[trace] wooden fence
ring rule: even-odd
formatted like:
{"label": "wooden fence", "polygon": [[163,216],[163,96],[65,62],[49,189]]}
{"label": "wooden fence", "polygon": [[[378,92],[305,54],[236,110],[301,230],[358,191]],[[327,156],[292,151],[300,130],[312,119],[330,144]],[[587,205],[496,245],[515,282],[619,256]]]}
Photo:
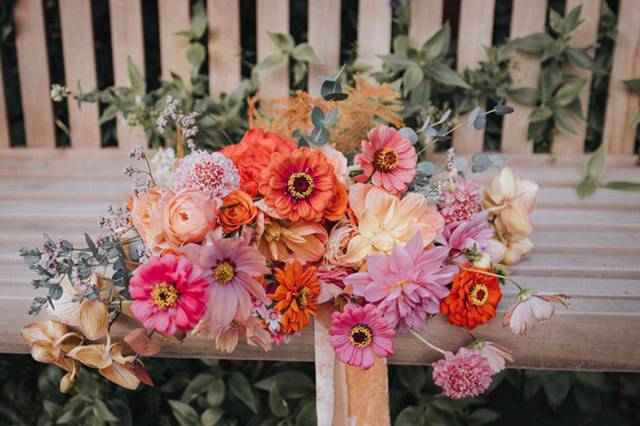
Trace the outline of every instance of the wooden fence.
{"label": "wooden fence", "polygon": [[[38,0],[18,0],[15,10],[17,58],[27,147],[54,148],[55,144],[53,109],[50,98],[50,77],[42,2]],[[611,154],[630,154],[634,152],[636,131],[628,125],[638,109],[638,98],[625,90],[622,80],[640,77],[640,0],[620,0],[618,24],[620,35],[616,45],[606,109],[604,139]],[[213,96],[233,90],[241,80],[241,26],[244,22],[239,0],[207,0],[210,92]],[[78,80],[86,91],[96,86],[96,64],[90,0],[59,0],[65,75],[68,87],[75,87]],[[144,32],[141,0],[109,0],[113,70],[115,85],[128,85],[127,56],[144,72]],[[319,75],[335,72],[340,62],[340,0],[308,0],[308,40],[323,60],[322,64],[310,66],[309,90],[316,95],[319,90]],[[495,0],[460,0],[459,29],[457,40],[457,68],[474,67],[484,56],[482,45],[491,45]],[[190,0],[157,0],[162,76],[166,77],[172,71],[188,80],[189,69],[185,55],[186,39],[174,34],[190,27]],[[378,55],[390,52],[392,11],[387,0],[359,0],[357,40],[360,58],[375,67],[382,66]],[[257,0],[256,32],[258,61],[274,51],[266,31],[289,32],[289,0]],[[98,107],[94,104],[78,107],[71,99],[68,104],[72,148],[101,148]],[[418,46],[442,26],[444,0],[411,0],[410,40]],[[513,0],[510,37],[517,37],[544,30],[547,15],[547,0]],[[533,145],[526,141],[527,118],[532,107],[517,105],[516,112],[504,118],[501,144],[503,152],[524,154],[533,153]],[[570,42],[577,46],[593,44],[596,40],[602,0],[566,0],[566,10],[582,3],[584,20]],[[288,65],[260,76],[261,94],[267,98],[286,96],[290,87]],[[575,122],[580,136],[556,134],[551,153],[561,155],[579,154],[584,151],[585,122]],[[516,86],[537,86],[540,68],[539,57],[513,52],[521,67],[515,76]],[[467,153],[482,150],[484,133],[461,130],[455,133],[454,144],[458,151]],[[5,94],[0,83],[0,148],[10,147]],[[126,149],[142,141],[142,134],[117,123],[118,145]],[[580,96],[583,106],[588,107],[590,84],[586,84]],[[590,72],[572,70],[590,81]]]}

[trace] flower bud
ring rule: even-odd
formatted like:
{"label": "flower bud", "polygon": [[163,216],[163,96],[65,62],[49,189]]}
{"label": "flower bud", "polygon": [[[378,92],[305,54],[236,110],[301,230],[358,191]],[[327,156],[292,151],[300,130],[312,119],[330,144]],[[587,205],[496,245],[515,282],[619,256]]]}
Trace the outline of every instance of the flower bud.
{"label": "flower bud", "polygon": [[486,269],[490,269],[492,264],[492,259],[490,255],[486,253],[482,253],[481,255],[477,256],[475,260],[473,262],[473,266],[476,267]]}

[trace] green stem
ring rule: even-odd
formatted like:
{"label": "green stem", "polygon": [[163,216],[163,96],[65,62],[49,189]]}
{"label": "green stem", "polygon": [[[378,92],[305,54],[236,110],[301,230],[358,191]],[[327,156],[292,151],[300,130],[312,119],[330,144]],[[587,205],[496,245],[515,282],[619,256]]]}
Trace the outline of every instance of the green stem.
{"label": "green stem", "polygon": [[501,278],[514,284],[520,290],[525,289],[521,286],[514,280],[506,276],[499,274],[492,273],[480,270],[469,268],[460,268],[467,271],[468,271],[482,274],[498,278]]}
{"label": "green stem", "polygon": [[428,341],[421,335],[415,331],[413,330],[409,330],[411,334],[412,334],[419,340],[430,348],[444,355],[446,354],[446,352],[440,348],[434,345]]}

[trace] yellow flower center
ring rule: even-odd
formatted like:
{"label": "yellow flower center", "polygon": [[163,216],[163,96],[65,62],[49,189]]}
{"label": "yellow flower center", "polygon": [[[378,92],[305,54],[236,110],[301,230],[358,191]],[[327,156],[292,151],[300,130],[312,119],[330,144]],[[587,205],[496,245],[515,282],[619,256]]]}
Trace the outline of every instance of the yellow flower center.
{"label": "yellow flower center", "polygon": [[304,172],[297,172],[290,175],[288,182],[287,189],[290,195],[297,200],[303,200],[308,198],[312,194],[314,186],[314,181],[312,177],[308,174]]}
{"label": "yellow flower center", "polygon": [[236,329],[240,328],[240,324],[234,320],[229,324],[229,327],[232,329]]}
{"label": "yellow flower center", "polygon": [[469,296],[471,303],[475,306],[482,306],[487,303],[489,296],[489,292],[487,287],[483,284],[475,284],[471,291]]}
{"label": "yellow flower center", "polygon": [[297,298],[297,301],[300,308],[304,310],[308,302],[308,297],[309,289],[305,286],[300,292]]}
{"label": "yellow flower center", "polygon": [[220,284],[225,285],[231,282],[235,275],[235,270],[232,264],[226,260],[218,263],[213,271],[213,275],[216,282]]}
{"label": "yellow flower center", "polygon": [[396,169],[399,165],[399,157],[395,149],[387,147],[380,150],[377,150],[374,154],[373,163],[373,167],[377,170],[384,172],[390,172]]}
{"label": "yellow flower center", "polygon": [[369,347],[372,343],[373,333],[371,329],[366,325],[360,324],[352,327],[350,331],[349,338],[350,343],[355,346],[362,349]]}
{"label": "yellow flower center", "polygon": [[155,285],[151,293],[151,297],[154,304],[161,310],[165,310],[174,306],[175,305],[179,295],[175,287],[174,286],[163,281],[156,284]]}

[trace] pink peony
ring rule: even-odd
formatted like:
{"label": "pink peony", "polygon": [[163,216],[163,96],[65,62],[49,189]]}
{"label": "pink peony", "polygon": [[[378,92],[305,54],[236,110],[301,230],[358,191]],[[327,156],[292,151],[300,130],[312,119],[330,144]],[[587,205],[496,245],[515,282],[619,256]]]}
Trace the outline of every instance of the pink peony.
{"label": "pink peony", "polygon": [[217,207],[215,202],[208,197],[205,192],[197,191],[187,191],[177,193],[166,202],[163,214],[163,223],[164,231],[168,240],[175,249],[186,243],[198,243],[204,240],[205,236],[216,227]]}
{"label": "pink peony", "polygon": [[268,303],[267,297],[263,287],[255,278],[269,272],[265,257],[261,255],[255,247],[250,245],[250,238],[246,235],[239,238],[209,238],[205,245],[188,244],[180,250],[196,264],[207,271],[211,287],[209,307],[205,320],[220,324],[229,324],[236,318],[245,319],[251,315],[252,298]]}
{"label": "pink peony", "polygon": [[199,191],[206,192],[211,198],[221,199],[228,195],[231,191],[240,187],[240,178],[237,170],[232,161],[219,152],[208,152],[199,150],[191,153],[182,159],[175,173],[175,180],[176,190]]}
{"label": "pink peony", "polygon": [[194,327],[206,312],[209,284],[204,275],[204,271],[184,257],[177,257],[170,254],[159,257],[150,257],[146,263],[138,267],[134,272],[129,284],[130,293],[134,301],[130,308],[134,315],[147,329],[154,330],[167,334],[174,334],[178,330],[187,331]]}
{"label": "pink peony", "polygon": [[455,399],[463,399],[467,397],[477,396],[483,393],[487,390],[491,383],[492,370],[486,358],[480,354],[478,350],[471,350],[461,347],[456,355],[450,352],[445,352],[445,358],[432,363],[433,371],[433,379],[436,384],[441,387],[445,396]]}
{"label": "pink peony", "polygon": [[439,243],[449,248],[451,257],[458,263],[463,263],[469,260],[463,255],[460,254],[463,249],[472,249],[475,247],[478,251],[483,252],[489,248],[491,240],[495,234],[488,221],[488,212],[482,212],[472,215],[468,220],[462,221],[450,222],[446,224],[441,235],[435,240]]}
{"label": "pink peony", "polygon": [[349,365],[365,369],[370,368],[374,363],[374,354],[382,358],[393,354],[393,339],[395,332],[381,316],[374,305],[368,304],[363,307],[356,305],[350,304],[345,306],[343,313],[334,311],[329,332],[331,344],[341,361]]}
{"label": "pink peony", "polygon": [[354,295],[363,297],[377,306],[384,317],[393,328],[399,325],[401,333],[410,329],[421,330],[427,313],[438,313],[440,309],[440,301],[450,293],[447,284],[451,282],[452,276],[457,270],[455,266],[445,264],[448,254],[447,247],[434,247],[425,252],[421,235],[417,233],[404,247],[397,245],[389,255],[370,255],[367,259],[368,270],[351,275],[344,280],[346,285],[352,285]]}
{"label": "pink peony", "polygon": [[454,184],[445,184],[441,192],[438,207],[447,224],[454,222],[466,221],[474,214],[481,211],[482,207],[481,203],[482,187],[479,183],[470,179],[456,179]]}
{"label": "pink peony", "polygon": [[409,140],[402,137],[398,130],[385,126],[381,126],[375,129],[370,130],[367,140],[362,141],[362,153],[355,156],[355,162],[362,167],[364,174],[355,179],[361,182],[365,182],[370,178],[374,186],[383,188],[390,193],[400,193],[405,192],[415,176],[417,159],[416,151]]}

